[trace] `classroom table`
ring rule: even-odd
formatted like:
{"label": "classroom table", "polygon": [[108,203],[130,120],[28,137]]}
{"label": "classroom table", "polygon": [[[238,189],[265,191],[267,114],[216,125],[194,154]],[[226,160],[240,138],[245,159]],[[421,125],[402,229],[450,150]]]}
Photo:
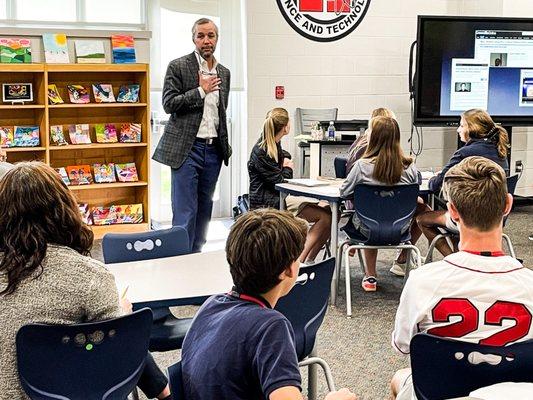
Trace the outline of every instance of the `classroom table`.
{"label": "classroom table", "polygon": [[[343,179],[326,179],[321,181],[329,184],[321,186],[307,186],[303,185],[314,180],[306,179],[297,179],[301,184],[296,184],[291,182],[276,184],[275,187],[280,193],[280,209],[285,209],[285,198],[289,195],[308,197],[328,202],[332,211],[331,238],[332,253],[336,256],[336,266],[331,285],[331,295],[332,303],[336,305],[337,293],[337,282],[339,275],[340,267],[338,263],[338,258],[337,254],[338,248],[338,231],[339,233],[338,218],[339,204],[343,199],[340,195],[340,188],[343,182]],[[419,194],[433,196],[429,190],[428,185],[428,179],[423,179],[420,188]]]}
{"label": "classroom table", "polygon": [[224,250],[217,251],[146,260],[109,264],[105,265],[114,276],[120,294],[127,288],[127,297],[137,308],[146,307],[165,307],[195,304],[211,295],[228,292],[233,285]]}

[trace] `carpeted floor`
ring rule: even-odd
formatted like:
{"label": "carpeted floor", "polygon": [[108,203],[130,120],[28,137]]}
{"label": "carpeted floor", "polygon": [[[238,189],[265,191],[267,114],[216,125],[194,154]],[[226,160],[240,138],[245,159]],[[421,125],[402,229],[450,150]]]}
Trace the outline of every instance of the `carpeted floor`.
{"label": "carpeted floor", "polygon": [[[380,400],[389,398],[389,381],[395,371],[400,368],[408,366],[408,360],[396,354],[390,346],[390,337],[403,281],[388,272],[391,262],[395,255],[394,251],[382,251],[379,255],[378,268],[379,290],[375,293],[364,293],[360,286],[361,270],[355,262],[352,277],[352,294],[353,316],[350,320],[345,317],[344,278],[340,283],[340,294],[337,307],[330,306],[318,336],[318,355],[323,358],[330,364],[337,387],[348,387],[358,395],[360,400]],[[521,258],[526,266],[533,267],[533,244],[527,237],[533,233],[533,206],[515,208],[508,221],[505,230],[512,239],[518,258]],[[180,359],[179,351],[153,354],[163,369]],[[193,316],[197,307],[182,307],[172,310],[177,316]],[[319,374],[321,398],[327,393],[323,377]],[[101,250],[98,242],[92,256],[101,259]],[[420,247],[423,255],[427,249],[425,240],[421,240]]]}

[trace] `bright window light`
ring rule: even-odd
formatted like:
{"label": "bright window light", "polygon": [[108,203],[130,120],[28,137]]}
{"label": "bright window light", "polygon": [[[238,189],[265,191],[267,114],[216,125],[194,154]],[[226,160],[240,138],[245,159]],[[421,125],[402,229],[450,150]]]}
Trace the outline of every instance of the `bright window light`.
{"label": "bright window light", "polygon": [[96,23],[100,22],[109,23],[143,24],[141,12],[141,0],[85,0],[86,8],[85,13],[87,22]]}
{"label": "bright window light", "polygon": [[16,18],[20,20],[47,21],[62,21],[69,22],[76,21],[76,0],[17,0],[16,6],[17,14]]}

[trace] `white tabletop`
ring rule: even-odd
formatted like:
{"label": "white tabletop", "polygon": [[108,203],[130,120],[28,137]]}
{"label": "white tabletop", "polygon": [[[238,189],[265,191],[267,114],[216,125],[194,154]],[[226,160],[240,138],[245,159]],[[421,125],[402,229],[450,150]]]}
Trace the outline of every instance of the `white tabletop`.
{"label": "white tabletop", "polygon": [[179,256],[139,261],[111,264],[105,265],[115,276],[116,284],[120,295],[128,286],[127,298],[133,303],[150,303],[162,305],[172,305],[187,304],[187,300],[227,292],[232,288],[232,281],[224,250]]}

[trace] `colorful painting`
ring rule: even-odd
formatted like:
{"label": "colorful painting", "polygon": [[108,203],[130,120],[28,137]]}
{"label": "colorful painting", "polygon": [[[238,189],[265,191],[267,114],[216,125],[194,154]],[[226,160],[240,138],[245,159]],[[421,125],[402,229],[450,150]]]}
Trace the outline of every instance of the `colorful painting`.
{"label": "colorful painting", "polygon": [[88,225],[93,225],[92,214],[88,204],[86,203],[82,203],[84,204],[78,204],[81,216],[84,223]]}
{"label": "colorful painting", "polygon": [[132,84],[128,85],[122,85],[119,90],[119,92],[117,98],[117,102],[124,102],[135,103],[139,101],[139,95],[140,85],[136,84]]}
{"label": "colorful painting", "polygon": [[0,147],[11,147],[15,144],[13,142],[14,137],[13,134],[13,129],[12,127],[4,126],[0,126]]}
{"label": "colorful painting", "polygon": [[60,104],[64,103],[64,102],[60,95],[56,85],[54,84],[49,84],[48,87],[48,95],[49,103],[52,104]]}
{"label": "colorful painting", "polygon": [[89,124],[76,124],[74,125],[69,125],[69,134],[70,140],[72,144],[90,144],[91,142],[89,131]]}
{"label": "colorful painting", "polygon": [[116,182],[115,173],[115,168],[113,163],[105,164],[97,164],[99,163],[93,165],[94,178],[96,183],[109,183]]}
{"label": "colorful painting", "polygon": [[112,124],[95,124],[95,129],[96,139],[98,143],[114,143],[118,142],[117,134],[115,126]]}
{"label": "colorful painting", "polygon": [[133,36],[129,35],[112,35],[111,37],[113,58],[113,62],[118,64],[127,63],[136,63],[136,59]]}
{"label": "colorful painting", "polygon": [[138,181],[138,176],[136,168],[135,163],[124,163],[122,164],[115,164],[115,167],[117,175],[118,181],[123,182],[134,182]]}
{"label": "colorful painting", "polygon": [[90,102],[90,100],[89,93],[87,89],[81,85],[67,85],[68,93],[69,91],[69,96],[71,103],[81,104],[85,104]]}
{"label": "colorful painting", "polygon": [[50,132],[51,144],[56,145],[66,145],[68,144],[65,139],[63,131],[63,126],[61,125],[53,125],[51,126],[50,127]]}
{"label": "colorful painting", "polygon": [[32,102],[33,100],[33,94],[32,83],[2,83],[2,98],[3,102],[19,103]]}
{"label": "colorful painting", "polygon": [[47,63],[70,63],[67,44],[67,39],[65,34],[43,34],[43,40],[45,55],[45,59]]}
{"label": "colorful painting", "polygon": [[69,179],[72,185],[85,185],[93,183],[93,179],[91,174],[91,170],[89,165],[76,165],[74,166],[67,166],[66,169]]}
{"label": "colorful painting", "polygon": [[14,138],[13,142],[15,147],[35,147],[40,145],[40,139],[39,135],[40,131],[39,126],[14,126]]}
{"label": "colorful painting", "polygon": [[105,59],[104,46],[102,41],[94,40],[75,40],[76,62],[79,63],[105,63]]}
{"label": "colorful painting", "polygon": [[59,167],[61,168],[54,168],[55,170],[59,175],[65,184],[65,185],[69,186],[70,185],[70,181],[67,174],[66,169],[63,167]]}
{"label": "colorful painting", "polygon": [[31,43],[29,39],[17,38],[0,38],[0,63],[32,63],[31,52]]}
{"label": "colorful painting", "polygon": [[139,143],[141,140],[141,123],[125,123],[121,125],[120,137],[119,141],[123,143]]}
{"label": "colorful painting", "polygon": [[94,98],[96,103],[101,103],[105,102],[108,103],[116,101],[113,93],[112,84],[92,84]]}
{"label": "colorful painting", "polygon": [[119,224],[130,224],[141,223],[143,220],[143,211],[142,204],[127,204],[125,205],[112,205],[110,208],[110,214],[114,214],[116,219],[114,223]]}

